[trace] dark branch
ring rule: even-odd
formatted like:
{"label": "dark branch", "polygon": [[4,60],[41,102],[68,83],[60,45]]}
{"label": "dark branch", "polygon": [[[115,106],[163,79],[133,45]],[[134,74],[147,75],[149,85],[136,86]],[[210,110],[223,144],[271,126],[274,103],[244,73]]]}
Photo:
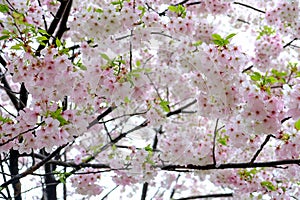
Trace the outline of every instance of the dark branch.
{"label": "dark branch", "polygon": [[143,184],[142,193],[141,200],[145,200],[147,195],[148,187],[148,182],[146,182]]}
{"label": "dark branch", "polygon": [[[6,91],[6,92],[8,96],[13,104],[15,108],[15,109],[19,111],[20,110],[19,107],[19,101],[18,99],[13,92],[9,92],[11,91],[12,91],[12,90],[5,76],[2,76],[3,74],[2,70],[0,68],[1,82],[3,84],[4,88],[8,89]],[[1,57],[3,56],[0,56],[0,62],[4,68],[7,64],[6,61]]]}
{"label": "dark branch", "polygon": [[[50,35],[45,37],[49,38],[45,41],[42,42],[46,44],[49,43],[50,36],[54,33],[59,23],[60,22],[63,15],[66,11],[70,0],[64,0],[66,1],[61,1],[61,4],[51,24],[50,25],[49,30],[48,28],[47,33]],[[38,56],[40,56],[40,51],[44,49],[46,46],[44,44],[40,44],[37,49],[36,54]]]}
{"label": "dark branch", "polygon": [[189,107],[197,102],[197,100],[195,100],[182,107],[177,109],[178,110],[170,111],[169,114],[168,112],[166,116],[168,117],[176,114],[182,113],[184,109],[185,109]]}
{"label": "dark branch", "polygon": [[233,197],[233,193],[225,193],[221,194],[217,194],[203,195],[193,196],[181,198],[175,199],[172,200],[185,200],[196,199],[211,198],[226,197]]}
{"label": "dark branch", "polygon": [[218,120],[217,118],[215,127],[214,131],[213,146],[212,152],[213,156],[213,162],[215,166],[216,164],[216,158],[215,153],[216,139],[217,133],[218,131],[217,126],[218,128],[218,124],[219,118]]}
{"label": "dark branch", "polygon": [[261,145],[260,147],[255,154],[251,160],[250,163],[254,163],[254,162],[260,153],[263,149],[264,147],[270,139],[271,137],[275,138],[276,137],[271,134],[267,135],[267,136],[265,140]]}
{"label": "dark branch", "polygon": [[[58,31],[56,33],[55,38],[61,39],[64,33],[64,32],[68,30],[67,27],[67,23],[69,15],[71,10],[72,4],[72,0],[69,0],[67,3],[67,5],[62,17],[61,22],[59,26]],[[51,43],[55,45],[55,40]]]}
{"label": "dark branch", "polygon": [[[156,131],[154,139],[152,146],[152,150],[155,151],[156,151],[158,142],[158,139],[157,134],[162,132],[162,126],[159,126],[161,127],[157,130]],[[142,193],[141,200],[145,200],[147,196],[147,193],[149,184],[148,182],[144,182],[142,190]]]}
{"label": "dark branch", "polygon": [[113,111],[116,107],[117,106],[112,106],[110,107],[102,113],[94,120],[91,122],[87,128],[88,129],[95,125],[99,123],[99,121]]}
{"label": "dark branch", "polygon": [[238,2],[233,2],[233,4],[235,4],[240,5],[245,7],[256,11],[261,13],[265,14],[265,11],[258,9],[246,4]]}
{"label": "dark branch", "polygon": [[177,187],[175,187],[177,184],[180,177],[180,174],[178,174],[178,175],[175,182],[176,184],[172,190],[171,194],[170,195],[170,199],[173,199],[174,194],[175,194],[176,189],[175,188]]}
{"label": "dark branch", "polygon": [[101,200],[105,200],[108,196],[110,194],[120,185],[118,185],[116,186],[105,195]]}
{"label": "dark branch", "polygon": [[291,45],[294,41],[298,39],[299,38],[295,38],[289,42],[282,47],[285,48]]}
{"label": "dark branch", "polygon": [[248,67],[241,72],[244,73],[249,70],[253,68],[253,65],[252,65]]}
{"label": "dark branch", "polygon": [[9,180],[5,182],[1,185],[0,186],[1,188],[5,188],[11,184],[16,182],[25,177],[28,175],[32,174],[35,171],[41,167],[55,156],[56,156],[59,151],[68,145],[69,144],[66,144],[59,147],[48,156],[40,162],[33,166],[29,168],[25,171],[24,172],[17,175]]}
{"label": "dark branch", "polygon": [[231,169],[248,168],[265,167],[269,167],[278,168],[278,165],[290,165],[294,164],[299,165],[300,163],[300,159],[292,160],[294,159],[288,159],[286,160],[271,161],[265,162],[260,162],[252,163],[248,162],[244,163],[233,163],[221,164],[218,166],[213,165],[215,164],[201,165],[195,165],[191,164],[185,165],[172,165],[162,166],[161,169],[164,170],[172,171],[183,170],[189,169],[190,170],[205,170],[224,169]]}

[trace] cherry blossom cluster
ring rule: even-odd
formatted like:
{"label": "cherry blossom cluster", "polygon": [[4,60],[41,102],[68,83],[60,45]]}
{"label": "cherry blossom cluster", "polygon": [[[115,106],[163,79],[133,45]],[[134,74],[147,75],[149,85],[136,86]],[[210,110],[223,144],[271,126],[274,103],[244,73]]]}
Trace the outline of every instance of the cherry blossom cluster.
{"label": "cherry blossom cluster", "polygon": [[70,95],[74,92],[68,88],[71,86],[72,89],[75,80],[74,77],[74,69],[73,65],[70,61],[66,55],[62,55],[58,56],[58,51],[55,49],[50,47],[49,49],[45,50],[45,54],[44,58],[38,58],[34,57],[31,53],[26,53],[20,57],[13,53],[8,63],[7,67],[10,73],[13,73],[13,78],[12,76],[14,82],[24,82],[26,87],[30,94],[32,94],[35,101],[47,101],[50,99],[56,101],[63,99],[65,95]]}
{"label": "cherry blossom cluster", "polygon": [[[290,86],[286,85],[284,85],[285,98],[285,102],[284,102],[288,110],[289,115],[294,119],[298,119],[300,118],[300,114],[299,107],[300,107],[298,99],[299,101],[300,97],[300,88],[298,84],[291,88]],[[299,81],[298,79],[297,81]]]}
{"label": "cherry blossom cluster", "polygon": [[85,168],[82,172],[82,174],[76,175],[73,177],[71,179],[72,186],[76,188],[76,192],[79,194],[84,195],[88,195],[90,196],[95,195],[99,195],[103,191],[103,187],[98,184],[97,181],[99,181],[101,179],[101,175],[95,169],[91,168]]}
{"label": "cherry blossom cluster", "polygon": [[255,42],[255,57],[253,58],[253,62],[260,70],[265,71],[271,68],[272,68],[272,60],[278,57],[282,51],[283,49],[283,45],[281,36],[278,34],[274,35],[265,35],[263,36]]}
{"label": "cherry blossom cluster", "polygon": [[287,32],[293,35],[293,37],[299,37],[300,30],[299,27],[299,2],[297,1],[278,1],[274,6],[270,6],[267,10],[265,14],[265,18],[268,24],[274,25],[278,27],[280,31],[281,30]]}
{"label": "cherry blossom cluster", "polygon": [[[1,76],[7,78],[12,90],[0,87],[9,94],[16,95],[17,102],[21,104],[20,84],[24,84],[30,96],[26,108],[11,113],[6,109],[0,109],[0,152],[7,153],[11,148],[22,153],[30,153],[43,149],[50,153],[56,147],[69,143],[68,158],[74,165],[89,162],[104,164],[113,171],[112,182],[123,187],[122,193],[128,185],[136,190],[138,184],[149,183],[149,187],[160,187],[196,194],[200,185],[206,180],[219,187],[229,188],[234,192],[235,198],[248,197],[282,197],[286,199],[300,191],[296,181],[300,176],[297,166],[291,165],[286,170],[274,168],[251,168],[250,160],[262,162],[281,159],[299,159],[299,127],[300,109],[299,66],[285,67],[293,60],[300,60],[297,44],[290,49],[286,44],[290,38],[300,36],[299,3],[294,1],[260,2],[248,1],[249,5],[243,7],[259,14],[265,19],[249,16],[241,19],[232,6],[242,6],[246,1],[219,0],[195,2],[185,1],[109,1],[74,1],[64,37],[60,40],[48,35],[51,39],[44,44],[47,28],[40,28],[51,21],[44,21],[41,16],[51,19],[56,18],[52,16],[63,2],[45,0],[42,7],[35,1],[22,2],[13,0],[9,10],[1,15],[1,37],[8,37],[7,41],[0,39],[4,57],[7,63]],[[180,165],[184,168],[190,164],[201,166],[209,165],[216,168],[223,163],[249,163],[250,169],[220,170],[216,173],[204,172],[184,175],[184,179],[195,184],[190,187],[179,181],[175,173],[169,172],[161,176],[161,169],[170,165]],[[91,168],[86,168],[71,176],[71,183],[77,193],[88,196],[101,194],[105,188],[98,183],[102,180],[101,172]],[[9,96],[1,94],[1,106],[10,109]],[[268,136],[270,140],[257,157],[253,157]],[[245,41],[231,41],[246,29]],[[34,45],[35,40],[40,47],[47,46],[39,53]],[[253,52],[245,51],[243,46],[253,45]],[[271,71],[278,68],[277,77]],[[6,36],[4,30],[13,30]],[[257,79],[252,75],[259,74]]]}
{"label": "cherry blossom cluster", "polygon": [[206,0],[202,2],[200,8],[202,12],[207,12],[213,14],[221,14],[225,13],[229,11],[231,7],[231,0],[215,0],[209,1],[211,0]]}

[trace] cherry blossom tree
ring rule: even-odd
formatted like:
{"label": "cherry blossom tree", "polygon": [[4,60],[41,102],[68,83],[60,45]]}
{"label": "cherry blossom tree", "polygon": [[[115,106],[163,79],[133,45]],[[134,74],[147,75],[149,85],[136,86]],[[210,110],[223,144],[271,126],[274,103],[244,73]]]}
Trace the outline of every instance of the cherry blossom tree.
{"label": "cherry blossom tree", "polygon": [[300,87],[299,48],[300,28],[299,1],[287,0],[266,1],[246,0],[94,0],[0,0],[0,40],[1,44],[0,59],[0,95],[0,195],[2,199],[20,199],[27,197],[34,199],[129,199],[197,199],[214,197],[240,199],[297,199],[300,195],[300,156]]}

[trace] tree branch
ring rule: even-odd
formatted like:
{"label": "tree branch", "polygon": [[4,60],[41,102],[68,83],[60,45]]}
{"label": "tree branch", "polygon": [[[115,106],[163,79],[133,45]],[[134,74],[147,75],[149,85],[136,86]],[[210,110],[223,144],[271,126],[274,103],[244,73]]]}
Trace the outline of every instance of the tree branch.
{"label": "tree branch", "polygon": [[289,46],[295,41],[299,38],[295,38],[289,42],[282,47],[285,48]]}
{"label": "tree branch", "polygon": [[256,11],[264,14],[267,13],[265,11],[258,9],[246,4],[238,2],[233,2],[233,4],[235,4],[240,5],[245,7]]}
{"label": "tree branch", "polygon": [[214,131],[213,146],[212,152],[213,156],[213,162],[215,166],[216,164],[216,158],[215,153],[216,139],[217,133],[218,131],[217,126],[218,128],[218,124],[219,118],[218,120],[217,118],[215,127]]}
{"label": "tree branch", "polygon": [[[7,88],[6,92],[8,96],[13,104],[16,110],[19,110],[19,101],[18,99],[13,92],[9,92],[13,90],[11,88],[7,81],[6,77],[1,75],[3,75],[3,73],[1,69],[0,68],[1,82],[5,88]],[[7,63],[6,62],[3,58],[4,57],[0,56],[0,62],[4,68],[5,66],[6,68]]]}
{"label": "tree branch", "polygon": [[166,116],[168,117],[176,114],[182,113],[184,109],[188,108],[189,107],[197,102],[197,100],[195,100],[191,102],[184,106],[177,109],[173,111],[168,112]]}
{"label": "tree branch", "polygon": [[244,163],[231,163],[221,164],[218,166],[213,165],[215,164],[201,165],[195,165],[191,164],[185,165],[174,165],[158,166],[156,167],[160,167],[163,170],[173,171],[182,170],[182,169],[185,170],[187,169],[192,170],[205,170],[224,169],[232,169],[247,168],[266,167],[271,167],[278,168],[278,165],[290,165],[294,164],[299,165],[300,163],[300,159],[292,160],[294,159],[289,159],[285,160],[272,161],[264,162],[260,162],[252,163],[248,162]]}
{"label": "tree branch", "polygon": [[59,147],[48,156],[40,162],[33,166],[29,168],[25,171],[22,173],[18,174],[14,177],[0,185],[1,188],[5,188],[11,184],[16,182],[23,178],[32,173],[41,167],[55,156],[56,156],[57,152],[58,152],[62,149],[68,145],[68,143]]}
{"label": "tree branch", "polygon": [[[62,17],[58,30],[56,33],[55,38],[61,39],[64,33],[67,29],[67,23],[68,19],[71,9],[73,0],[68,0],[67,5]],[[54,39],[52,43],[54,45],[56,45],[56,43]]]}
{"label": "tree branch", "polygon": [[[50,36],[53,35],[53,34],[57,27],[63,15],[66,11],[70,0],[62,0],[61,3],[61,4],[51,24],[50,25],[49,30],[48,28],[47,33],[50,35],[45,37],[49,38],[45,41],[42,42],[46,43],[44,44],[49,43]],[[46,46],[42,44],[40,44],[37,49],[36,53],[36,56],[40,56],[40,51],[43,50]]]}
{"label": "tree branch", "polygon": [[263,148],[267,143],[270,139],[271,137],[275,138],[276,137],[271,134],[270,134],[268,135],[267,136],[265,140],[261,145],[260,147],[255,154],[251,160],[250,163],[254,163],[254,162],[260,153],[263,149]]}
{"label": "tree branch", "polygon": [[[159,126],[161,127],[157,130],[156,131],[152,146],[152,150],[155,151],[156,151],[158,142],[158,139],[157,134],[162,132],[162,126]],[[149,184],[148,182],[144,182],[142,190],[142,193],[141,200],[145,200],[146,198]]]}
{"label": "tree branch", "polygon": [[89,122],[89,126],[86,128],[89,129],[93,126],[99,123],[99,121],[113,111],[116,107],[117,106],[112,106],[110,107],[102,113],[94,120],[90,123]]}
{"label": "tree branch", "polygon": [[226,197],[233,197],[233,193],[224,193],[222,194],[217,194],[203,195],[193,196],[181,198],[173,199],[174,200],[185,200],[196,199],[211,198]]}

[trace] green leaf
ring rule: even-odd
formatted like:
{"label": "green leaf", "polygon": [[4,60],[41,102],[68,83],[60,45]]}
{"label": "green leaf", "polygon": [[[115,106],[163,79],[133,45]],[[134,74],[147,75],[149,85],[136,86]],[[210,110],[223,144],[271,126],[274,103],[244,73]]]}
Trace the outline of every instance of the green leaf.
{"label": "green leaf", "polygon": [[153,152],[153,150],[151,146],[150,145],[149,143],[144,149],[148,152]]}
{"label": "green leaf", "polygon": [[275,29],[271,28],[273,27],[266,26],[262,26],[264,27],[260,28],[259,35],[257,38],[258,41],[262,36],[267,35],[271,35],[276,33]]}
{"label": "green leaf", "polygon": [[86,71],[87,69],[87,67],[81,63],[81,64],[76,65],[82,70]]}
{"label": "green leaf", "polygon": [[272,74],[278,77],[282,77],[287,75],[287,72],[280,72],[275,69],[272,69],[271,72]]}
{"label": "green leaf", "polygon": [[176,6],[172,5],[171,4],[168,8],[169,11],[177,13],[178,15],[179,16],[183,18],[186,16],[186,8],[182,5],[180,4]]}
{"label": "green leaf", "polygon": [[100,54],[102,58],[108,61],[112,61],[110,59],[106,54],[102,53]]}
{"label": "green leaf", "polygon": [[4,35],[10,35],[12,33],[8,30],[3,30],[2,33]]}
{"label": "green leaf", "polygon": [[228,40],[236,35],[235,33],[231,33],[233,34],[228,34],[230,35],[226,36],[225,40]]}
{"label": "green leaf", "polygon": [[38,37],[37,38],[38,41],[44,41],[49,39],[45,36],[40,36]]}
{"label": "green leaf", "polygon": [[191,45],[195,46],[200,46],[203,42],[200,40],[197,41]]}
{"label": "green leaf", "polygon": [[136,66],[139,67],[141,66],[141,61],[139,60],[136,61]]}
{"label": "green leaf", "polygon": [[216,44],[218,46],[225,46],[226,44],[224,39],[218,34],[212,34],[212,39],[214,40],[212,40],[214,44]]}
{"label": "green leaf", "polygon": [[222,40],[213,40],[214,43],[218,46],[224,46],[225,44],[226,43]]}
{"label": "green leaf", "polygon": [[290,139],[290,135],[286,133],[282,134],[282,135],[280,139],[284,141],[288,141]]}
{"label": "green leaf", "polygon": [[36,38],[38,43],[40,43],[42,45],[46,45],[45,42],[46,41],[49,39],[45,36],[40,36]]}
{"label": "green leaf", "polygon": [[169,11],[177,13],[178,11],[178,10],[177,6],[170,5],[168,8]]}
{"label": "green leaf", "polygon": [[15,50],[19,50],[23,49],[21,47],[24,45],[21,43],[19,44],[14,45],[10,48],[12,49]]}
{"label": "green leaf", "polygon": [[39,29],[38,31],[40,34],[49,36],[49,35],[47,31],[43,29]]}
{"label": "green leaf", "polygon": [[129,98],[126,96],[124,99],[125,104],[126,103],[130,103],[131,102]]}
{"label": "green leaf", "polygon": [[266,82],[272,84],[278,82],[276,78],[272,76],[270,76],[266,78]]}
{"label": "green leaf", "polygon": [[230,136],[223,136],[225,137],[220,137],[217,139],[218,143],[220,143],[222,145],[227,146],[227,141],[229,137]]}
{"label": "green leaf", "polygon": [[240,169],[238,173],[241,178],[247,181],[251,181],[257,173],[259,171],[255,168],[254,168],[250,170],[245,169],[241,170]]}
{"label": "green leaf", "polygon": [[11,119],[7,117],[2,117],[4,116],[0,115],[0,121],[4,123],[11,122],[13,121]]}
{"label": "green leaf", "polygon": [[159,104],[163,110],[163,111],[168,112],[170,112],[169,103],[168,101],[161,100],[160,104]]}
{"label": "green leaf", "polygon": [[262,181],[261,183],[261,187],[262,186],[266,188],[271,191],[276,191],[276,186],[275,186],[269,181]]}
{"label": "green leaf", "polygon": [[139,10],[143,12],[140,14],[141,19],[143,15],[144,17],[145,12],[146,14],[147,8],[146,7],[139,5],[138,7],[138,11]]}
{"label": "green leaf", "polygon": [[5,13],[9,12],[9,8],[8,5],[4,4],[0,4],[0,12]]}
{"label": "green leaf", "polygon": [[295,122],[294,126],[297,131],[299,131],[300,129],[300,119],[299,119]]}
{"label": "green leaf", "polygon": [[122,1],[118,0],[120,1],[116,1],[110,3],[113,5],[122,5]]}
{"label": "green leaf", "polygon": [[56,171],[53,172],[56,173],[59,178],[59,181],[62,183],[66,183],[66,178],[72,174],[69,172],[63,172],[63,173]]}
{"label": "green leaf", "polygon": [[26,22],[24,21],[25,17],[24,14],[20,13],[14,11],[12,15],[14,18],[17,24],[23,24]]}
{"label": "green leaf", "polygon": [[255,72],[250,76],[251,80],[256,81],[262,80],[261,79],[262,77],[260,73],[259,72]]}
{"label": "green leaf", "polygon": [[4,36],[0,36],[0,40],[5,40],[11,37],[8,35],[2,35]]}
{"label": "green leaf", "polygon": [[50,116],[54,119],[58,120],[59,121],[61,126],[68,124],[70,123],[65,119],[63,118],[62,113],[62,108],[58,108],[56,111],[50,112]]}
{"label": "green leaf", "polygon": [[61,42],[57,37],[55,41],[57,47],[59,47],[63,44]]}
{"label": "green leaf", "polygon": [[95,12],[99,13],[103,13],[103,10],[101,8],[97,8],[96,10],[95,8]]}
{"label": "green leaf", "polygon": [[212,34],[212,39],[215,40],[223,40],[223,38],[218,34]]}

